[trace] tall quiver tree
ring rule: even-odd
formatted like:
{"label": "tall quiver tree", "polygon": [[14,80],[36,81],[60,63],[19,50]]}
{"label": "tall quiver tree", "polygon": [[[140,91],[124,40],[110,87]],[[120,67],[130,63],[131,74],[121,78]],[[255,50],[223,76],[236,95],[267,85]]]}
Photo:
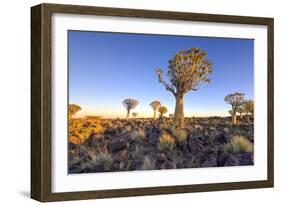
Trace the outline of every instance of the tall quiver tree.
{"label": "tall quiver tree", "polygon": [[151,108],[155,111],[154,112],[153,119],[156,120],[156,114],[157,110],[161,105],[162,104],[158,101],[154,101],[150,103]]}
{"label": "tall quiver tree", "polygon": [[184,110],[183,106],[184,104],[183,99],[184,95],[191,90],[195,91],[199,89],[202,84],[209,83],[210,79],[209,76],[212,72],[212,65],[206,58],[207,52],[199,48],[192,48],[187,50],[182,50],[172,57],[172,58],[169,62],[167,76],[170,82],[168,83],[164,80],[162,71],[159,67],[156,71],[157,72],[159,81],[163,84],[165,88],[173,94],[176,100],[175,110],[174,114],[173,125],[175,127],[184,128]]}
{"label": "tall quiver tree", "polygon": [[79,105],[73,104],[69,104],[68,107],[68,114],[69,120],[71,120],[73,115],[77,113],[77,112],[81,110],[81,107]]}
{"label": "tall quiver tree", "polygon": [[244,95],[246,94],[242,93],[237,92],[230,94],[226,96],[225,97],[225,102],[231,105],[233,111],[232,116],[232,122],[235,126],[237,122],[236,119],[236,115],[238,108],[242,106],[244,103]]}
{"label": "tall quiver tree", "polygon": [[130,110],[135,108],[138,104],[139,102],[137,100],[133,99],[125,99],[122,103],[126,110],[127,110],[127,114],[126,119],[128,120],[130,114]]}

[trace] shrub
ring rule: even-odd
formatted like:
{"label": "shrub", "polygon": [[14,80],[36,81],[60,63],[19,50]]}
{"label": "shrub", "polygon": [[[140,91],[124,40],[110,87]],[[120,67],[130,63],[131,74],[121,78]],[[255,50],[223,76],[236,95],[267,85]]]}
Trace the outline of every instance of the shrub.
{"label": "shrub", "polygon": [[141,167],[142,170],[151,170],[155,168],[155,162],[156,162],[155,160],[151,160],[151,158],[147,156],[145,156],[143,162],[142,166]]}
{"label": "shrub", "polygon": [[165,123],[161,123],[159,126],[160,131],[161,130],[165,130],[169,128],[169,126]]}
{"label": "shrub", "polygon": [[140,129],[136,129],[131,133],[130,137],[131,135],[131,139],[135,141],[139,139],[144,139],[146,137],[145,132],[143,128],[138,128]]}
{"label": "shrub", "polygon": [[171,135],[167,133],[164,133],[160,136],[159,141],[157,147],[159,148],[157,149],[161,151],[166,150],[172,150],[175,144],[175,140],[174,139]]}
{"label": "shrub", "polygon": [[92,160],[91,164],[94,166],[103,165],[104,169],[104,170],[108,171],[110,168],[113,161],[111,154],[107,153],[99,153],[97,154],[93,156],[92,155]]}
{"label": "shrub", "polygon": [[177,142],[181,144],[185,142],[188,136],[187,131],[183,129],[173,129],[172,132],[174,133],[172,133],[175,138],[176,138]]}
{"label": "shrub", "polygon": [[242,136],[234,136],[230,142],[224,145],[223,149],[224,151],[224,153],[228,153],[239,152],[253,152],[253,145],[251,141],[250,141],[246,138]]}

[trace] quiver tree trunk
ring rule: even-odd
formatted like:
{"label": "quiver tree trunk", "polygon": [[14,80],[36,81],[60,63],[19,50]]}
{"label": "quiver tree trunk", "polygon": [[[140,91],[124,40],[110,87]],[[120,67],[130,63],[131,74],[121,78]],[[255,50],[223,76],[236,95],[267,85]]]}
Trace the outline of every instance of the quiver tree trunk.
{"label": "quiver tree trunk", "polygon": [[232,122],[235,126],[237,123],[237,118],[236,111],[233,111],[232,120]]}
{"label": "quiver tree trunk", "polygon": [[126,120],[130,119],[129,118],[130,110],[127,110],[127,113]]}
{"label": "quiver tree trunk", "polygon": [[184,119],[183,102],[183,94],[179,94],[181,95],[176,95],[176,103],[174,117],[174,127],[179,128],[183,128],[184,126]]}
{"label": "quiver tree trunk", "polygon": [[250,118],[250,114],[248,112],[247,115],[247,123],[250,124],[251,122]]}
{"label": "quiver tree trunk", "polygon": [[153,119],[156,120],[156,110],[154,110],[154,114]]}

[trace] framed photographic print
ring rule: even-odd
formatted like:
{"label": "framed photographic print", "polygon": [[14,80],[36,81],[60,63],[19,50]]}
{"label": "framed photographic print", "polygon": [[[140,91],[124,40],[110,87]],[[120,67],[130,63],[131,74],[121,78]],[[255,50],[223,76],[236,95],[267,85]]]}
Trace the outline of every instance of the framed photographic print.
{"label": "framed photographic print", "polygon": [[41,4],[31,8],[31,90],[32,94],[31,101],[31,197],[42,202],[130,196],[228,190],[273,187],[274,172],[273,157],[274,152],[273,133],[273,19],[267,18],[128,9],[49,4]]}

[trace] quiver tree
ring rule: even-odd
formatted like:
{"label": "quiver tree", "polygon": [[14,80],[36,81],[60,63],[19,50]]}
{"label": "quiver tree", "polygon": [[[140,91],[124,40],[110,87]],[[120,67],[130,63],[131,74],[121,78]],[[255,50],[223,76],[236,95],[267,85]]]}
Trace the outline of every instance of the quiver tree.
{"label": "quiver tree", "polygon": [[158,109],[159,114],[160,112],[160,120],[163,116],[163,114],[167,113],[168,110],[167,109],[165,106],[160,106]]}
{"label": "quiver tree", "polygon": [[150,103],[151,108],[155,111],[154,112],[153,118],[155,121],[156,117],[156,113],[157,109],[161,106],[161,103],[158,101],[154,101]]}
{"label": "quiver tree", "polygon": [[127,119],[129,118],[130,110],[135,108],[138,104],[139,102],[137,100],[133,99],[125,99],[122,103],[126,110],[127,110],[127,114],[126,119]]}
{"label": "quiver tree", "polygon": [[229,110],[228,112],[232,117],[233,115],[233,110]]}
{"label": "quiver tree", "polygon": [[186,50],[182,50],[172,57],[172,59],[167,63],[169,63],[167,75],[169,82],[166,82],[163,77],[163,72],[159,67],[156,71],[158,75],[159,82],[163,84],[166,89],[172,93],[176,100],[173,124],[175,128],[176,127],[183,128],[184,124],[184,116],[183,99],[184,95],[191,90],[194,91],[199,90],[200,86],[210,81],[209,75],[212,73],[212,65],[206,58],[207,52],[199,48],[193,48]]}
{"label": "quiver tree", "polygon": [[237,122],[236,119],[236,115],[238,108],[242,106],[244,103],[244,95],[246,94],[242,93],[237,92],[230,94],[226,96],[224,100],[226,101],[226,103],[230,104],[232,107],[233,113],[232,118],[232,122],[235,126]]}
{"label": "quiver tree", "polygon": [[138,113],[137,112],[133,112],[132,115],[135,119],[138,115]]}
{"label": "quiver tree", "polygon": [[237,110],[237,114],[238,112],[241,120],[242,118],[242,116],[244,112],[244,108],[241,107],[244,105],[240,106]]}
{"label": "quiver tree", "polygon": [[249,116],[252,115],[253,115],[254,111],[254,104],[253,100],[246,100],[243,105],[244,110],[247,116],[247,121],[250,122],[250,120]]}
{"label": "quiver tree", "polygon": [[69,119],[72,119],[72,116],[77,113],[77,112],[81,110],[81,107],[79,105],[73,104],[69,104],[68,109],[68,115]]}

